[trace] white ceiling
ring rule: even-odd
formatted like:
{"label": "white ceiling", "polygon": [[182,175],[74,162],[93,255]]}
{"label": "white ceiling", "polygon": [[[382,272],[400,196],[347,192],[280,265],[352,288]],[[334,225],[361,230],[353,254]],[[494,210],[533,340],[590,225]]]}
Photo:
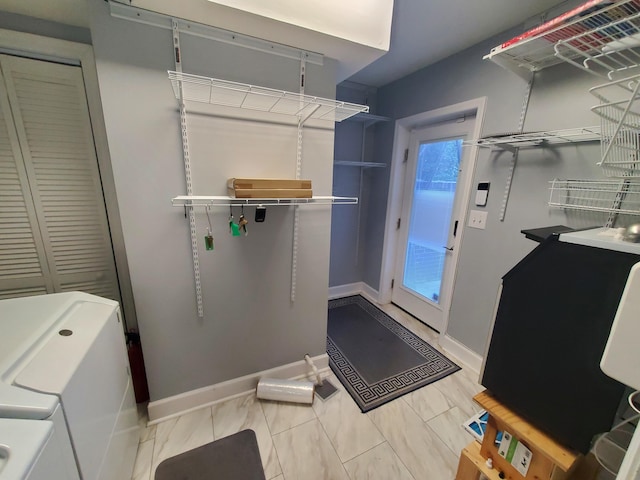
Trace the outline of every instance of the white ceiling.
{"label": "white ceiling", "polygon": [[88,28],[88,16],[86,0],[0,0],[0,11],[4,11],[53,21],[74,26]]}
{"label": "white ceiling", "polygon": [[[438,61],[494,35],[517,25],[559,4],[575,3],[575,0],[395,0],[390,49],[386,54],[354,75],[349,80],[371,86],[381,86]],[[0,0],[0,10],[31,16],[82,27],[88,27],[86,0]]]}
{"label": "white ceiling", "polygon": [[350,81],[378,87],[391,82],[463,50],[481,41],[521,24],[526,20],[566,1],[562,0],[395,0],[392,26],[391,41],[389,52],[351,77]]}

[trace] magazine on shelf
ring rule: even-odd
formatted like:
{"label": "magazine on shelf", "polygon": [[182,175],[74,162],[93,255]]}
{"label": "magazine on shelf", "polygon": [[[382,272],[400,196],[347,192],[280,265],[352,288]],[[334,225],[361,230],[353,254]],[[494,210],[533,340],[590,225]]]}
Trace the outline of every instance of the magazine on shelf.
{"label": "magazine on shelf", "polygon": [[[571,38],[593,30],[602,29],[608,37],[613,35],[614,39],[618,37],[622,38],[629,34],[637,33],[637,29],[633,23],[623,21],[631,14],[640,13],[640,0],[623,1],[619,0],[590,0],[559,16],[506,41],[491,50],[491,55],[497,54],[522,42],[527,42],[527,50],[534,52],[546,45],[551,45],[563,40]],[[615,28],[609,29],[604,27],[615,23]],[[588,48],[588,46],[575,45],[578,49]],[[531,41],[535,42],[529,45]]]}
{"label": "magazine on shelf", "polygon": [[612,0],[590,0],[573,9],[568,11],[561,15],[521,34],[501,44],[499,48],[503,49],[508,47],[523,40],[541,35],[542,34],[570,22],[579,16],[588,14],[598,9],[614,3]]}

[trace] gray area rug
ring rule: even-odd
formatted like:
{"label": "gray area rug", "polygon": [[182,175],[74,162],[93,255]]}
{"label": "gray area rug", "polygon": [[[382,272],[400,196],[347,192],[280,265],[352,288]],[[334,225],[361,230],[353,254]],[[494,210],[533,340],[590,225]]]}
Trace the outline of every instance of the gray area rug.
{"label": "gray area rug", "polygon": [[167,459],[160,463],[156,470],[155,480],[265,480],[265,478],[255,433],[253,430],[244,430],[240,432]]}
{"label": "gray area rug", "polygon": [[366,412],[408,393],[445,377],[459,370],[458,366],[428,344],[405,328],[364,298],[358,295],[329,301],[327,347],[330,367],[361,409]]}

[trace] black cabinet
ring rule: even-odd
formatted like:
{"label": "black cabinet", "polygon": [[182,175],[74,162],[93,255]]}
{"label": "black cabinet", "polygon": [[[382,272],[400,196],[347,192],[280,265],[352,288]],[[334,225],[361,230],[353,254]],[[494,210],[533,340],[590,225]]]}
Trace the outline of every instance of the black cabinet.
{"label": "black cabinet", "polygon": [[610,430],[625,387],[602,372],[599,365],[613,320],[631,267],[640,260],[640,255],[558,241],[558,235],[546,239],[504,276],[494,327],[482,375],[482,384],[500,400],[561,443],[586,454],[594,434]]}

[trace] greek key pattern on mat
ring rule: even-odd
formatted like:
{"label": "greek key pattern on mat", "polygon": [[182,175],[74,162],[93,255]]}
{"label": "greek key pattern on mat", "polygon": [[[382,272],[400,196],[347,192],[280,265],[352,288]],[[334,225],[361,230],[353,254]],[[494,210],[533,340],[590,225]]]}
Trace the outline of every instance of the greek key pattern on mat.
{"label": "greek key pattern on mat", "polygon": [[386,314],[360,296],[353,296],[330,301],[329,309],[355,303],[366,311],[374,318],[422,356],[426,360],[422,364],[393,376],[370,385],[362,377],[331,339],[327,336],[327,351],[332,369],[350,392],[363,411],[372,409],[391,399],[440,379],[460,369],[459,367],[428,344],[392,319]]}
{"label": "greek key pattern on mat", "polygon": [[432,347],[423,340],[412,333],[364,298],[358,295],[330,301],[329,309],[355,303],[368,313],[386,328],[394,333],[428,361],[433,362],[441,368],[447,368],[448,365],[456,366],[445,357],[444,357]]}

